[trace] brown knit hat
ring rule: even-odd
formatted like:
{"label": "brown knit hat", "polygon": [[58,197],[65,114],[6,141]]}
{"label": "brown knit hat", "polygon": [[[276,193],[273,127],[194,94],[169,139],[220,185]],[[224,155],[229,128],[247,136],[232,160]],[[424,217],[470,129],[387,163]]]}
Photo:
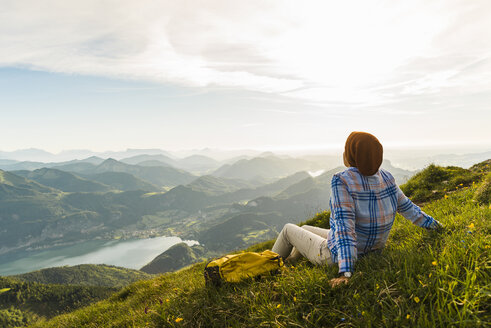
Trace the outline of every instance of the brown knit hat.
{"label": "brown knit hat", "polygon": [[382,163],[383,155],[383,147],[377,138],[371,134],[364,132],[352,132],[347,138],[345,146],[345,157],[350,166],[358,168],[361,174],[368,176],[375,174]]}

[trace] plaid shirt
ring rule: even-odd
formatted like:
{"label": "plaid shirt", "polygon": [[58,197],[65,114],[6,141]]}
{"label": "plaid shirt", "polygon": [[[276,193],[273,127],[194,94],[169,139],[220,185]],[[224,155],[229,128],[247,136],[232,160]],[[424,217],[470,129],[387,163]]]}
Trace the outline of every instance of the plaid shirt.
{"label": "plaid shirt", "polygon": [[382,169],[372,176],[364,176],[353,166],[344,171],[336,174],[332,178],[331,186],[332,190],[330,202],[331,213],[330,222],[330,229],[327,239],[328,246],[331,252],[333,262],[339,264],[339,272],[352,272],[358,255],[364,254],[370,251],[384,248],[397,211],[416,225],[429,229],[439,228],[440,223],[425,213],[405,196],[390,173]]}

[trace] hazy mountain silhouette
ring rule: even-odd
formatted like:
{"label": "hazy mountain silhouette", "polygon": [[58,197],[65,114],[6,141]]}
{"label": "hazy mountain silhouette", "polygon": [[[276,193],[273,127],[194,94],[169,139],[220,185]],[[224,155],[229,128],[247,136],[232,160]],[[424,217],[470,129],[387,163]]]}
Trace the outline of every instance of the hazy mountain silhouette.
{"label": "hazy mountain silhouette", "polygon": [[57,168],[61,170],[79,172],[91,167],[93,165],[98,165],[104,161],[104,159],[94,156],[85,159],[79,160],[72,160],[64,162],[44,162],[22,161],[23,162],[9,160],[9,162],[2,163],[5,160],[0,160],[0,168],[7,171],[28,170],[34,170],[44,168]]}
{"label": "hazy mountain silhouette", "polygon": [[172,158],[162,155],[139,155],[132,157],[123,159],[120,161],[129,164],[145,166],[172,166],[172,167],[188,171],[200,173],[206,172],[219,167],[221,163],[211,158],[201,155],[193,155],[186,157],[182,159]]}
{"label": "hazy mountain silhouette", "polygon": [[299,171],[311,170],[315,170],[321,167],[316,163],[302,159],[292,158],[281,158],[274,156],[268,156],[266,157],[256,157],[248,160],[244,159],[234,163],[224,165],[213,172],[213,175],[221,177],[249,180],[271,180],[289,175]]}
{"label": "hazy mountain silhouette", "polygon": [[155,155],[141,154],[143,155],[139,155],[127,158],[121,159],[120,162],[133,165],[138,165],[143,162],[153,161],[160,162],[164,164],[167,164],[167,166],[174,166],[175,168],[175,160],[167,156],[160,154]]}

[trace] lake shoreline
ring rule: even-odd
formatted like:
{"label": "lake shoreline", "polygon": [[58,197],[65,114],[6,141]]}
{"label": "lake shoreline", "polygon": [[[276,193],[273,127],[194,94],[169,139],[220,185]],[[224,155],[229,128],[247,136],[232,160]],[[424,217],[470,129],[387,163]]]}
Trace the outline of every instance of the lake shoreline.
{"label": "lake shoreline", "polygon": [[46,248],[27,250],[28,249],[18,250],[0,255],[0,276],[7,276],[25,273],[51,267],[70,266],[81,264],[105,264],[134,269],[138,269],[152,260],[152,259],[177,243],[184,242],[191,246],[199,243],[194,240],[183,240],[179,237],[173,236],[160,236],[151,238],[117,239],[94,239],[54,246]]}

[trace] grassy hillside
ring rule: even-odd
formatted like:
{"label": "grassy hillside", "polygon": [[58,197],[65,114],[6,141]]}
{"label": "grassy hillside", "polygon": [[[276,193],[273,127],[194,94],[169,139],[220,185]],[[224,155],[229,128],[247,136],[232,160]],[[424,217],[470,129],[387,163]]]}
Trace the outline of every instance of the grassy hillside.
{"label": "grassy hillside", "polygon": [[9,327],[24,326],[24,323],[35,320],[40,317],[47,318],[63,313],[72,311],[76,309],[106,298],[117,290],[116,288],[92,286],[79,286],[67,285],[43,284],[32,282],[24,282],[8,277],[0,277],[0,327]]}
{"label": "grassy hillside", "polygon": [[142,271],[151,274],[164,273],[174,271],[183,267],[200,261],[204,253],[204,249],[202,246],[198,245],[191,247],[184,243],[178,243],[156,257],[149,263],[140,269]]}
{"label": "grassy hillside", "polygon": [[49,268],[18,275],[10,277],[21,281],[34,282],[46,284],[60,284],[77,285],[91,286],[122,287],[138,280],[148,279],[153,276],[141,271],[125,268],[107,265],[82,264],[82,265]]}
{"label": "grassy hillside", "polygon": [[490,170],[491,159],[475,165],[468,169],[452,166],[443,167],[432,164],[422,171],[413,176],[407,183],[401,186],[401,188],[407,196],[411,198],[415,202],[420,203],[441,198],[447,196],[460,188],[467,187],[475,183],[483,178]]}
{"label": "grassy hillside", "polygon": [[[481,203],[474,201],[476,191],[485,184],[475,180],[467,186],[462,186],[425,205],[423,209],[445,225],[443,232],[427,231],[415,226],[398,215],[386,247],[381,254],[369,254],[357,262],[356,271],[348,285],[332,289],[328,281],[337,275],[337,266],[315,267],[304,261],[293,267],[289,267],[277,276],[257,281],[251,280],[239,284],[227,285],[219,289],[204,286],[202,263],[180,271],[130,285],[108,299],[80,310],[38,323],[36,327],[258,327],[380,327],[485,327],[491,319],[490,285],[491,211],[490,198]],[[312,218],[308,224],[326,226],[329,213],[323,212]],[[257,250],[271,247],[272,241],[251,248]]]}
{"label": "grassy hillside", "polygon": [[486,204],[491,198],[491,172],[487,174],[483,180],[483,181],[479,186],[474,196],[474,200],[481,204]]}
{"label": "grassy hillside", "polygon": [[40,318],[48,318],[63,313],[72,311],[76,309],[104,299],[108,297],[122,287],[139,280],[149,279],[153,276],[140,271],[112,266],[104,265],[77,265],[79,266],[51,268],[15,276],[0,277],[0,327],[21,327]]}

